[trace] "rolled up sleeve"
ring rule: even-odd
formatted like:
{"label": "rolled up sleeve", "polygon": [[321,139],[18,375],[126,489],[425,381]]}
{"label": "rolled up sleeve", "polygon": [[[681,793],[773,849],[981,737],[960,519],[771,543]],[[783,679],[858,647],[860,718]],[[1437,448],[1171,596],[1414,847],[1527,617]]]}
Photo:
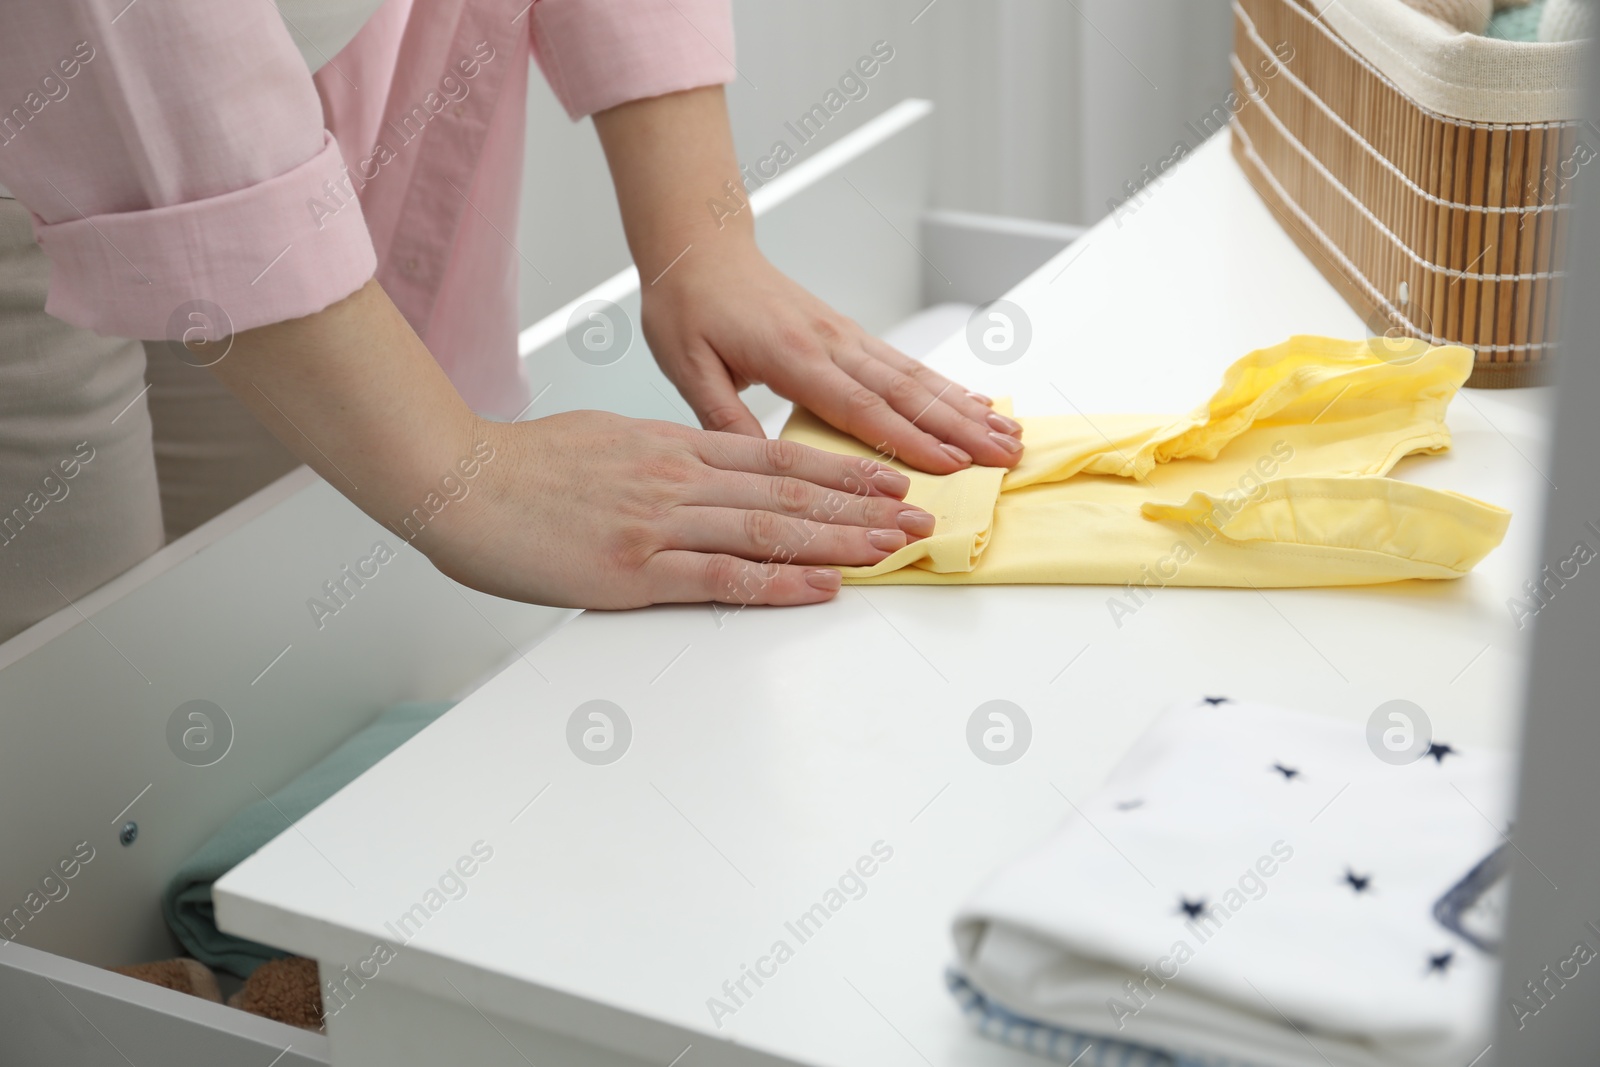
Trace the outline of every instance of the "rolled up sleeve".
{"label": "rolled up sleeve", "polygon": [[728,82],[735,76],[732,19],[729,0],[535,0],[530,13],[535,57],[559,101],[574,120],[629,101]]}
{"label": "rolled up sleeve", "polygon": [[17,5],[0,40],[0,179],[33,214],[36,235],[52,266],[46,311],[67,322],[108,334],[146,339],[181,338],[196,309],[236,331],[312,314],[351,294],[373,276],[376,264],[370,235],[346,175],[340,148],[324,127],[321,105],[309,73],[273,4],[216,4],[210,1],[57,0],[51,4]]}

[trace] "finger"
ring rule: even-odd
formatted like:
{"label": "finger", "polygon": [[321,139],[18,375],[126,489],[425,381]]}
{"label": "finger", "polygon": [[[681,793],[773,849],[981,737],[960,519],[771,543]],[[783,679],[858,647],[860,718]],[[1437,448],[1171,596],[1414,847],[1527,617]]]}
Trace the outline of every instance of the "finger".
{"label": "finger", "polygon": [[768,511],[715,507],[676,507],[662,526],[666,541],[675,548],[708,553],[721,553],[760,563],[871,566],[908,544],[907,534],[897,528],[875,529],[794,519]]}
{"label": "finger", "polygon": [[888,495],[868,495],[823,487],[798,478],[763,476],[742,472],[711,470],[701,485],[697,486],[688,503],[700,506],[762,510],[795,519],[875,529],[898,529],[914,540],[930,535],[934,531],[935,517],[926,511]]}
{"label": "finger", "polygon": [[1015,420],[993,410],[993,400],[981,394],[968,390],[876,337],[864,336],[863,347],[867,353],[917,381],[932,394],[938,396],[966,417],[985,428],[1019,438],[1022,434],[1022,425]]}
{"label": "finger", "polygon": [[896,459],[920,470],[938,474],[948,474],[971,466],[971,454],[921,429],[899,413],[883,396],[857,380],[830,361],[819,377],[810,381],[805,395],[796,398],[825,421],[877,450],[886,458]]}
{"label": "finger", "polygon": [[707,349],[697,354],[678,367],[674,382],[705,430],[759,438],[766,435],[759,422],[739,397],[739,391],[723,362]]}
{"label": "finger", "polygon": [[909,489],[910,481],[905,475],[878,461],[838,455],[785,440],[752,440],[748,437],[709,434],[697,436],[694,446],[700,459],[710,466],[729,471],[739,471],[767,476],[795,478],[828,488],[864,495],[886,495],[901,499]]}
{"label": "finger", "polygon": [[831,599],[840,589],[841,576],[838,570],[791,565],[756,563],[729,555],[670,550],[655,554],[645,568],[652,601],[656,603],[700,603],[796,605],[822,602]]}
{"label": "finger", "polygon": [[[991,429],[964,416],[936,393],[930,392],[918,381],[859,349],[839,352],[835,357],[840,367],[864,386],[884,397],[897,412],[942,441],[956,446],[984,466],[1013,467],[1020,460],[1021,444],[1016,438]],[[945,395],[959,393],[958,388],[951,384],[945,388]]]}

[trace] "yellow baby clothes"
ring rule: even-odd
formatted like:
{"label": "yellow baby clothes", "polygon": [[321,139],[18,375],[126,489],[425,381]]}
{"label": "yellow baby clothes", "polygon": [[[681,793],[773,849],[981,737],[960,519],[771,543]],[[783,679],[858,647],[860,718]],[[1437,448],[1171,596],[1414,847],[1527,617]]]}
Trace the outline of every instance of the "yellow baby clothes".
{"label": "yellow baby clothes", "polygon": [[[1465,574],[1503,539],[1511,515],[1506,510],[1466,496],[1383,477],[1406,454],[1444,452],[1450,445],[1445,409],[1472,369],[1472,353],[1460,346],[1388,348],[1382,343],[1299,336],[1236,361],[1209,402],[1185,416],[1118,415],[1023,417],[1024,458],[1013,470],[975,466],[948,476],[928,475],[894,463],[913,482],[906,499],[937,516],[936,532],[870,567],[842,567],[846,580],[866,584],[1105,584],[1284,587],[1371,584],[1411,578],[1447,579]],[[874,457],[875,452],[797,409],[782,436],[840,454]]]}

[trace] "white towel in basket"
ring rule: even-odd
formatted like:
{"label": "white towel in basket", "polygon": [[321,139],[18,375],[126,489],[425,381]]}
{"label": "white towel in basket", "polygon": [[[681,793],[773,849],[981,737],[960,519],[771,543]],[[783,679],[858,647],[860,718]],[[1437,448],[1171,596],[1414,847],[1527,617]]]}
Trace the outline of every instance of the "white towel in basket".
{"label": "white towel in basket", "polygon": [[1481,920],[1460,914],[1483,894],[1484,870],[1503,872],[1504,864],[1483,864],[1504,842],[1511,767],[1506,755],[1436,736],[1421,738],[1415,759],[1394,765],[1374,752],[1407,740],[1400,722],[1383,717],[1371,746],[1363,724],[1212,697],[1168,712],[1133,748],[1098,793],[1070,798],[1076,813],[1049,839],[993,876],[959,913],[954,928],[960,970],[978,991],[1007,1011],[1075,1034],[1104,1036],[1197,1058],[1301,1067],[1463,1066],[1488,1046],[1496,967]]}
{"label": "white towel in basket", "polygon": [[1559,42],[1585,40],[1594,37],[1598,18],[1594,0],[1547,0],[1538,27],[1539,39],[1544,42]]}

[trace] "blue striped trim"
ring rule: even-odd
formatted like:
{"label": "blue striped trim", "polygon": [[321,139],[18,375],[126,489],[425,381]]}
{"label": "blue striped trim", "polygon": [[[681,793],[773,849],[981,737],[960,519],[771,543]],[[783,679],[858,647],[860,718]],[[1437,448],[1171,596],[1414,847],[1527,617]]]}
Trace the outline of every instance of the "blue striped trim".
{"label": "blue striped trim", "polygon": [[1178,1055],[1152,1048],[1098,1035],[1079,1034],[1019,1015],[992,1001],[955,968],[946,968],[945,983],[969,1022],[983,1037],[1074,1067],[1247,1067],[1237,1062],[1218,1058]]}

